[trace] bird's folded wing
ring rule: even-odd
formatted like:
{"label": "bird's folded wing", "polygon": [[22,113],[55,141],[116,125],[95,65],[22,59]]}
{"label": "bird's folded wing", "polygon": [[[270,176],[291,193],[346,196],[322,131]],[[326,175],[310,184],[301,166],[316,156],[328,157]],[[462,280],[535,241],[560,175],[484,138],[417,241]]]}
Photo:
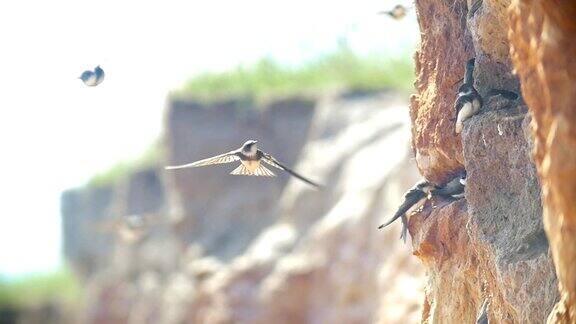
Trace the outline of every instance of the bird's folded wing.
{"label": "bird's folded wing", "polygon": [[426,195],[423,191],[415,189],[411,189],[408,193],[405,194],[404,201],[392,218],[388,221],[377,228],[381,229],[391,224],[397,219],[403,215],[413,206],[422,199],[426,197]]}
{"label": "bird's folded wing", "polygon": [[468,95],[458,95],[458,96],[454,103],[454,107],[457,112],[459,112],[465,103],[470,102],[472,98],[471,97],[471,96],[467,94]]}
{"label": "bird's folded wing", "polygon": [[236,155],[237,151],[232,151],[227,153],[226,153],[212,157],[187,164],[174,166],[168,166],[164,169],[180,169],[184,168],[204,166],[216,164],[230,163],[241,159]]}
{"label": "bird's folded wing", "polygon": [[315,187],[319,188],[323,187],[322,186],[304,177],[287,167],[283,165],[271,155],[264,153],[262,160],[263,161],[268,164],[279,169],[283,170],[287,172],[291,175]]}

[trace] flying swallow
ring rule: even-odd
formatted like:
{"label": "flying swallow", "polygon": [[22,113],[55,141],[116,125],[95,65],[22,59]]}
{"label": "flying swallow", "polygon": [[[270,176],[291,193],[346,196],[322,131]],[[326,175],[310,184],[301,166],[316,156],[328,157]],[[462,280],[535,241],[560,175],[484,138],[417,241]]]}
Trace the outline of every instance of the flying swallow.
{"label": "flying swallow", "polygon": [[98,67],[95,67],[94,71],[87,70],[83,72],[79,78],[83,81],[85,85],[90,86],[96,86],[98,85],[104,80],[105,74],[103,70],[100,66],[96,66]]}
{"label": "flying swallow", "polygon": [[141,240],[146,236],[153,222],[151,215],[146,215],[134,214],[132,215],[128,215],[117,218],[110,219],[98,222],[95,227],[96,231],[103,233],[114,233],[121,240],[126,243],[131,244]]}
{"label": "flying swallow", "polygon": [[378,227],[380,229],[392,224],[396,219],[401,218],[403,226],[400,238],[405,242],[407,237],[408,229],[408,220],[406,215],[409,210],[414,210],[420,207],[423,202],[433,197],[440,197],[446,199],[458,199],[463,197],[464,193],[464,189],[466,182],[466,171],[461,172],[454,178],[442,186],[437,186],[427,181],[423,181],[419,182],[405,193],[404,197],[404,201],[390,220]]}
{"label": "flying swallow", "polygon": [[475,59],[473,58],[467,61],[465,70],[464,83],[459,88],[457,98],[454,104],[457,116],[455,126],[455,131],[458,135],[462,130],[463,126],[463,122],[467,120],[479,112],[482,105],[482,98],[474,87],[473,71],[474,69]]}
{"label": "flying swallow", "polygon": [[167,170],[204,166],[216,164],[231,163],[239,160],[241,164],[229,174],[236,175],[256,176],[275,177],[274,173],[264,166],[261,162],[264,162],[269,165],[286,172],[302,181],[320,189],[322,186],[300,175],[282,164],[272,156],[258,149],[256,140],[248,140],[238,149],[219,155],[191,163],[182,165],[172,166],[166,166]]}
{"label": "flying swallow", "polygon": [[379,14],[384,14],[389,16],[397,20],[399,20],[405,17],[409,8],[402,5],[398,4],[392,10],[384,11],[379,12]]}

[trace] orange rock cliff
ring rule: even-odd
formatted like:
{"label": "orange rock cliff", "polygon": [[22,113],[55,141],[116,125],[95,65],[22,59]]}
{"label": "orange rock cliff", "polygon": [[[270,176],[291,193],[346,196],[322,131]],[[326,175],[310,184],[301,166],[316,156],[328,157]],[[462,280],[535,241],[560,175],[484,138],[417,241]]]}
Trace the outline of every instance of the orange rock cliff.
{"label": "orange rock cliff", "polygon": [[[500,1],[496,0],[448,1],[416,1],[416,7],[422,36],[421,47],[416,53],[417,91],[411,101],[412,141],[420,173],[432,182],[442,183],[464,167],[468,172],[466,200],[451,203],[429,202],[423,212],[410,219],[410,231],[413,236],[413,252],[427,268],[428,278],[422,323],[473,323],[484,301],[488,301],[488,319],[498,323],[569,323],[576,323],[576,223],[575,183],[571,177],[576,171],[576,135],[571,122],[575,116],[576,44],[576,3],[567,1]],[[466,59],[476,57],[475,85],[485,102],[481,112],[466,123],[462,134],[455,134],[452,120],[456,114],[453,104]],[[488,95],[491,89],[503,89],[521,93],[519,101]]]}

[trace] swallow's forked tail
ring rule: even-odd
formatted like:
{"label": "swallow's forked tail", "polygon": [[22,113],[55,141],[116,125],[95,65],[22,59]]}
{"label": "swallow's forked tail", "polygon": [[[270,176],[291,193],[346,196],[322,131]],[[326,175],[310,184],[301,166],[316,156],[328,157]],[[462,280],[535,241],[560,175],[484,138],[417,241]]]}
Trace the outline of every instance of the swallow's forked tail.
{"label": "swallow's forked tail", "polygon": [[273,177],[277,176],[274,173],[262,165],[259,166],[254,172],[250,172],[244,165],[245,164],[241,164],[229,174],[236,175],[257,176]]}

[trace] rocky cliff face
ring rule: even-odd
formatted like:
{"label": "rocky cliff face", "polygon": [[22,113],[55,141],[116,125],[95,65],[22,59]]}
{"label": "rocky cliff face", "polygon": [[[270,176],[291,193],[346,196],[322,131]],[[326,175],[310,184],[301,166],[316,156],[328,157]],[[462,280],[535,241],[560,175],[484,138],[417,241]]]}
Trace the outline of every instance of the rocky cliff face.
{"label": "rocky cliff face", "polygon": [[[543,228],[540,188],[535,166],[531,157],[532,143],[529,127],[530,117],[522,100],[508,100],[500,96],[488,97],[490,89],[503,89],[518,92],[519,82],[513,74],[513,66],[509,54],[507,9],[509,1],[417,1],[417,10],[422,33],[422,45],[417,55],[418,93],[414,96],[411,108],[413,139],[419,169],[426,178],[437,183],[442,183],[460,169],[466,169],[468,176],[465,200],[450,202],[434,201],[410,221],[410,232],[414,235],[413,250],[427,268],[429,276],[425,301],[423,321],[433,323],[473,322],[484,301],[488,301],[488,318],[494,322],[526,323],[545,321],[558,297],[556,279],[547,238]],[[465,62],[469,57],[476,57],[475,86],[484,98],[484,105],[480,114],[466,122],[462,135],[454,133],[454,102]]]}
{"label": "rocky cliff face", "polygon": [[[120,269],[121,260],[130,260],[128,269],[113,274],[100,272],[90,279],[88,322],[109,323],[335,323],[397,323],[404,322],[445,323],[472,323],[485,302],[490,323],[540,323],[546,321],[574,324],[575,269],[573,155],[574,79],[576,48],[571,38],[576,30],[574,3],[560,2],[478,0],[473,1],[417,0],[416,4],[423,41],[416,56],[417,92],[411,99],[409,122],[401,100],[391,94],[362,98],[331,97],[315,105],[299,100],[286,100],[261,112],[240,109],[235,102],[206,108],[192,102],[174,102],[166,112],[167,163],[181,163],[233,149],[230,145],[256,136],[263,147],[301,172],[327,184],[325,191],[316,191],[290,178],[256,179],[227,176],[231,169],[225,167],[164,174],[170,210],[166,213],[177,216],[177,225],[159,229],[153,237],[131,247],[119,247],[110,269]],[[432,199],[409,219],[412,253],[398,241],[399,227],[377,232],[376,226],[395,210],[402,192],[420,178],[416,167],[425,178],[439,185],[464,168],[468,175],[465,199],[454,201]],[[462,134],[454,134],[454,101],[467,58],[476,57],[475,84],[485,101],[481,112],[466,122]],[[111,201],[109,191],[68,195],[64,210],[79,210],[85,196]],[[489,95],[491,88],[522,92],[518,101]],[[416,165],[408,146],[410,131]],[[427,276],[425,281],[417,259],[425,266]],[[69,247],[69,255],[84,255]]]}
{"label": "rocky cliff face", "polygon": [[576,28],[576,3],[572,1],[549,1],[513,0],[510,12],[510,33],[512,57],[522,84],[522,91],[533,117],[532,128],[535,140],[535,159],[543,189],[544,207],[544,222],[549,239],[559,281],[560,295],[561,299],[548,319],[550,323],[576,323],[576,204],[574,204],[576,192],[574,177],[576,173],[576,127],[573,126],[576,119],[576,58],[576,46],[574,39]]}

